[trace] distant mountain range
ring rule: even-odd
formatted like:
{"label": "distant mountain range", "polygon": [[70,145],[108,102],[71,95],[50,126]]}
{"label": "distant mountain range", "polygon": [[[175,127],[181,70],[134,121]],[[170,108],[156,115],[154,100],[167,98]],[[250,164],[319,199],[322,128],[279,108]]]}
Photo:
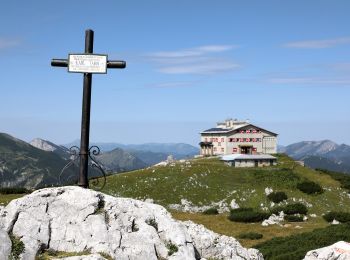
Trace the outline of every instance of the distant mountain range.
{"label": "distant mountain range", "polygon": [[[37,138],[28,143],[4,133],[0,133],[0,187],[8,187],[17,186],[29,188],[36,188],[54,185],[59,185],[59,175],[64,166],[68,163],[71,157],[70,150],[66,147],[61,145],[57,145],[49,141]],[[102,152],[100,155],[94,157],[108,173],[115,173],[129,171],[147,167],[165,160],[170,155],[177,159],[189,158],[199,153],[199,149],[188,144],[166,143],[168,144],[154,143],[135,145],[126,145],[114,143],[92,143],[91,146],[96,145],[100,147]],[[77,165],[72,165],[64,174],[64,180],[71,180],[77,177],[78,169]],[[96,176],[100,174],[94,169],[90,167],[89,176]],[[79,146],[79,141],[69,144],[69,148],[74,145]]]}
{"label": "distant mountain range", "polygon": [[[54,151],[46,151],[42,149],[39,149],[23,141],[4,133],[0,133],[0,187],[19,187],[34,188],[55,185],[59,184],[59,175],[62,169],[69,161]],[[68,179],[72,176],[76,176],[77,168],[73,165],[71,168],[67,169],[66,175]],[[45,149],[52,149],[46,146]]]}
{"label": "distant mountain range", "polygon": [[129,171],[144,168],[148,166],[150,166],[136,156],[130,153],[119,148],[115,148],[114,150],[102,153],[101,155],[95,156],[96,160],[109,172],[113,172],[113,173]]}
{"label": "distant mountain range", "polygon": [[[92,142],[91,145],[95,145],[99,147],[102,152],[112,151],[116,148],[122,149],[126,151],[133,152],[137,151],[150,152],[166,155],[166,156],[171,155],[176,159],[180,159],[193,157],[195,155],[199,154],[199,148],[188,144],[182,143],[156,143],[134,144],[107,143],[99,142]],[[64,145],[66,147],[77,146],[81,145],[79,140],[76,140],[68,144]]]}
{"label": "distant mountain range", "polygon": [[321,141],[305,141],[296,143],[286,146],[279,146],[279,152],[285,153],[295,159],[304,161],[305,165],[306,165],[312,168],[321,168],[333,171],[343,172],[346,173],[350,173],[350,146],[345,144],[338,144],[329,140],[323,140]]}

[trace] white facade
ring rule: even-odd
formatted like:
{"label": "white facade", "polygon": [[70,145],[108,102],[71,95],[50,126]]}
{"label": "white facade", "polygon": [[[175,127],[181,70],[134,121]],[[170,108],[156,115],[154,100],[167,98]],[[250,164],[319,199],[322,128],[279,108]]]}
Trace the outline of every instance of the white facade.
{"label": "white facade", "polygon": [[229,119],[224,122],[219,122],[216,127],[201,132],[201,140],[200,144],[201,148],[201,155],[207,156],[214,155],[239,154],[273,154],[277,153],[277,134],[249,123],[248,121],[241,121]]}
{"label": "white facade", "polygon": [[225,155],[221,156],[221,160],[225,162],[227,165],[235,167],[262,167],[273,166],[277,164],[277,158],[271,155],[267,154],[257,154],[253,155],[249,154],[231,154],[229,155]]}

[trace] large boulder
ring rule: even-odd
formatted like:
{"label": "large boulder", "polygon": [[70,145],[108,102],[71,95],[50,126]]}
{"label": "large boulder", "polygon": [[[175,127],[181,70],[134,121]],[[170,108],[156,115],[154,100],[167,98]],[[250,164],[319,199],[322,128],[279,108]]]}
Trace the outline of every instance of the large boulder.
{"label": "large boulder", "polygon": [[9,237],[8,233],[3,230],[0,229],[0,259],[3,260],[7,260],[11,252],[11,241]]}
{"label": "large boulder", "polygon": [[340,241],[332,245],[314,250],[309,251],[306,255],[304,259],[305,260],[315,260],[319,259],[320,260],[346,260],[350,259],[350,243],[344,242],[345,241]]}
{"label": "large boulder", "polygon": [[217,259],[263,259],[262,255],[255,249],[248,249],[243,248],[237,240],[233,238],[224,235],[220,235],[211,231],[207,229],[202,225],[195,224],[191,221],[182,222],[186,227],[191,237],[196,251],[199,256],[203,256],[212,258]]}
{"label": "large boulder", "polygon": [[0,228],[7,234],[11,234],[21,240],[26,247],[20,258],[24,260],[34,260],[36,255],[43,250],[70,252],[87,252],[92,255],[66,259],[104,259],[105,254],[114,259],[127,260],[177,259],[182,260],[208,258],[231,259],[251,259],[262,260],[264,256],[257,250],[243,248],[236,239],[216,234],[199,225],[189,222],[182,223],[173,219],[166,209],[161,206],[132,199],[112,197],[92,190],[75,187],[63,187],[59,188],[49,188],[36,191],[22,198],[13,201],[3,209],[0,218]]}

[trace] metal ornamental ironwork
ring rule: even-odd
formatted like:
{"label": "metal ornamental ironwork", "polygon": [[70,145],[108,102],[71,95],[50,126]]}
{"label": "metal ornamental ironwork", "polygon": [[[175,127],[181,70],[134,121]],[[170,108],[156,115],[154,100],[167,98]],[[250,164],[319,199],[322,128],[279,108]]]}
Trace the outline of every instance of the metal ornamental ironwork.
{"label": "metal ornamental ironwork", "polygon": [[[96,156],[100,153],[100,149],[96,146],[89,147],[90,121],[91,99],[92,74],[101,73],[107,73],[107,68],[117,68],[122,69],[126,67],[126,62],[118,60],[108,60],[108,56],[103,54],[93,54],[93,48],[94,32],[90,29],[85,31],[85,53],[81,54],[69,54],[68,59],[51,59],[51,66],[60,67],[67,67],[69,72],[80,73],[84,73],[83,88],[82,117],[81,128],[81,139],[80,148],[74,146],[70,148],[71,154],[71,160],[62,170],[59,177],[61,183],[64,172],[80,158],[78,185],[85,188],[89,187],[88,175],[89,161],[90,160],[90,166],[99,170],[103,176],[102,188],[106,181],[106,176],[104,170],[92,155]],[[99,185],[99,178],[97,178],[92,181],[93,185]]]}

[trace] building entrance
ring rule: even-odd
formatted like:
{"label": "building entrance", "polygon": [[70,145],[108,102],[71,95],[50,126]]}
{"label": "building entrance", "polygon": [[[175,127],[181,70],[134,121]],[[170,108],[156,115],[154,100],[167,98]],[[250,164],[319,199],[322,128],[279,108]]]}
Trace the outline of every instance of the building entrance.
{"label": "building entrance", "polygon": [[252,146],[241,146],[240,149],[240,153],[243,154],[252,154]]}

